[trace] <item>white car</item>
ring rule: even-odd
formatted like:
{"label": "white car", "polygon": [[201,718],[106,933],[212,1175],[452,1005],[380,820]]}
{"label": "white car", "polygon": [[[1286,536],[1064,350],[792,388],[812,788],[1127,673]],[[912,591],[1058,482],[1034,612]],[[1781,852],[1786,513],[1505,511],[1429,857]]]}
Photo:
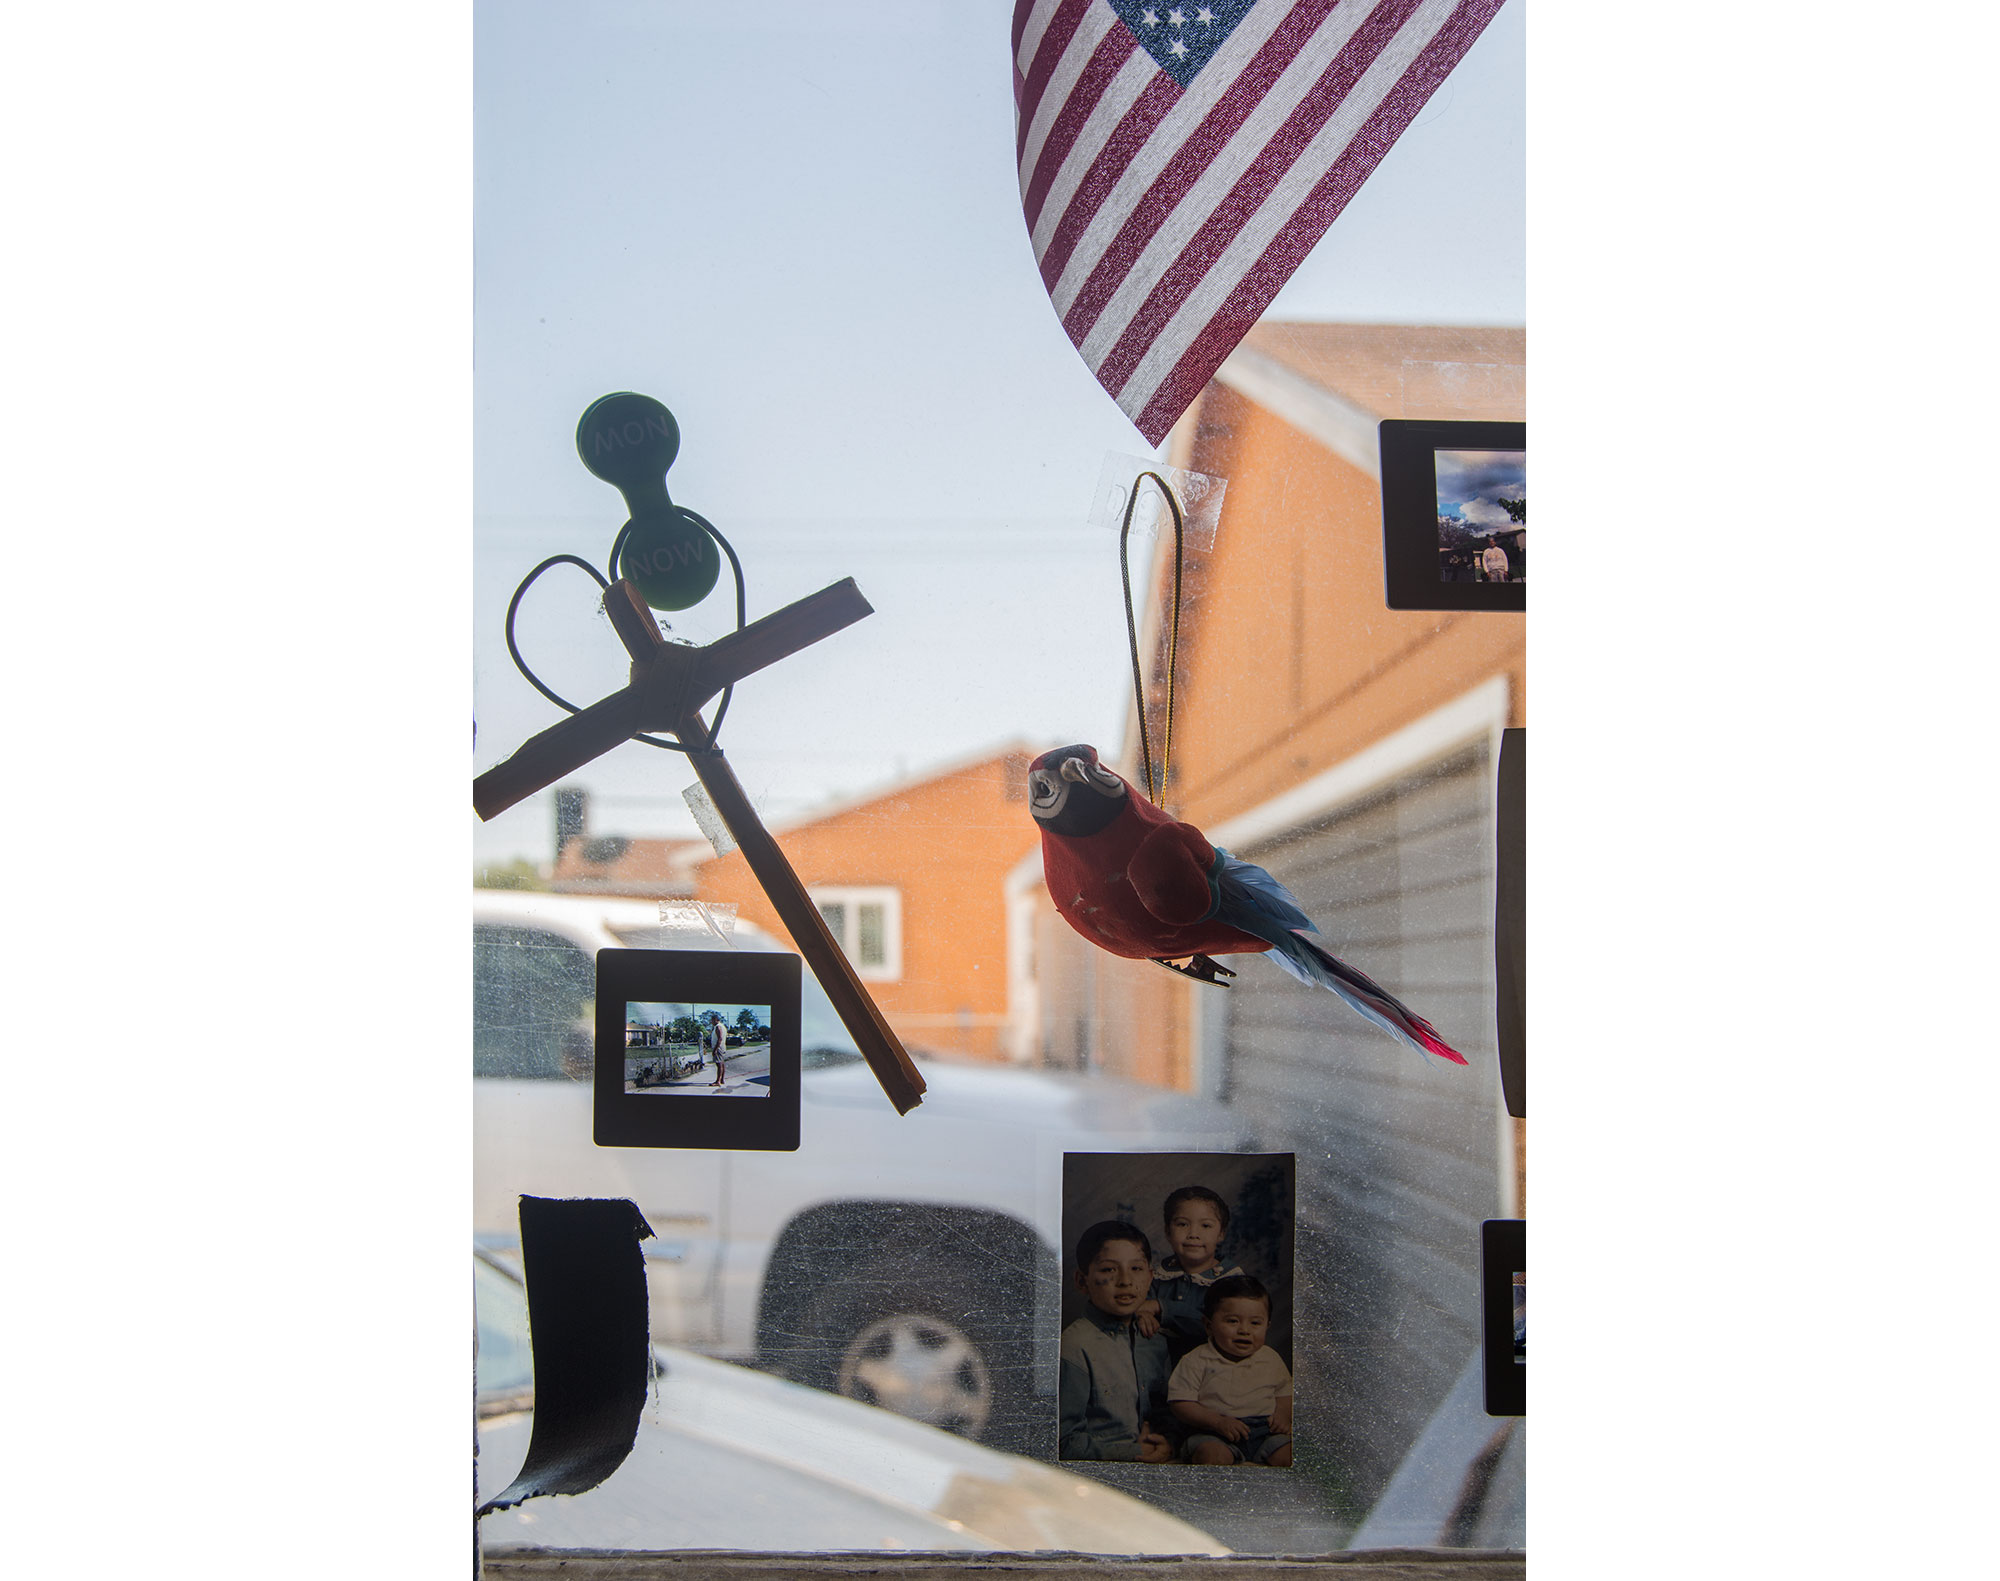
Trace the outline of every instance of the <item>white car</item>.
{"label": "white car", "polygon": [[[1062,1550],[1132,1554],[1227,1554],[1216,1538],[1123,1492],[1016,1455],[1005,1454],[883,1411],[671,1347],[658,1347],[654,1385],[629,1456],[607,1480],[578,1496],[538,1497],[481,1519],[481,1546],[489,1558],[519,1548],[638,1550],[755,1548],[761,1550]],[[479,1362],[479,1499],[507,1487],[528,1453],[534,1400],[525,1292],[504,1268],[484,1257],[475,1262]]]}
{"label": "white car", "polygon": [[[802,1009],[802,1142],[795,1154],[598,1148],[591,1142],[591,1004],[596,950],[612,947],[722,947],[713,935],[661,929],[657,903],[508,891],[475,891],[475,1228],[481,1245],[504,1254],[516,1244],[518,1196],[630,1198],[656,1233],[646,1242],[654,1339],[763,1367],[976,1438],[1047,1452],[1053,1447],[1060,1185],[1063,1152],[1237,1150],[1244,1141],[1222,1105],[1106,1077],[1006,1066],[925,1061],[928,1095],[908,1116],[897,1116],[808,971]],[[737,949],[779,949],[769,937],[739,922],[732,938]]]}

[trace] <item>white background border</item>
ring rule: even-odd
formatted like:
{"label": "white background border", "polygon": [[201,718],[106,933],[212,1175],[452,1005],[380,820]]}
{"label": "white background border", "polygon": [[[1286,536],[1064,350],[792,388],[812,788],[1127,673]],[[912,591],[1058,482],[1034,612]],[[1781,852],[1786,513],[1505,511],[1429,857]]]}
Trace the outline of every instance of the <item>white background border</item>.
{"label": "white background border", "polygon": [[[1936,1572],[1984,1537],[1990,1300],[1991,980],[1993,628],[1980,457],[1994,432],[1986,110],[1993,18],[1961,7],[1942,31],[1769,3],[1667,13],[1538,0],[1530,49],[1532,405],[1541,532],[1532,641],[1535,746],[1529,828],[1537,1341],[1531,1495],[1538,1576],[1812,1573]],[[470,8],[363,4],[332,14],[243,6],[44,8],[14,17],[10,39],[8,465],[14,942],[9,993],[10,1467],[21,1565],[49,1570],[184,1534],[211,1573],[350,1574],[357,1549],[400,1548],[400,1574],[468,1566],[467,1090],[462,985],[467,748],[468,715]],[[118,1001],[197,1009],[171,1078],[81,1119],[79,1005]],[[312,1039],[275,1051],[206,1034],[273,1015],[305,993],[331,1007]],[[1937,558],[1961,531],[1980,544],[1952,582]]]}

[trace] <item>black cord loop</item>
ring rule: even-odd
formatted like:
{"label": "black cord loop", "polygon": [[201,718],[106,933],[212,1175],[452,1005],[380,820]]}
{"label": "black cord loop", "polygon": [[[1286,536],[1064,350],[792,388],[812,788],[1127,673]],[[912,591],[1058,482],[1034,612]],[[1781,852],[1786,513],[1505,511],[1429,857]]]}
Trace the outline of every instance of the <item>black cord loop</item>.
{"label": "black cord loop", "polygon": [[[518,608],[527,591],[544,572],[560,563],[580,567],[597,582],[602,592],[609,592],[616,575],[618,553],[632,525],[628,521],[614,540],[610,557],[611,579],[579,556],[565,553],[549,557],[533,568],[517,587],[507,608],[504,631],[507,648],[516,668],[541,695],[571,715],[583,711],[543,683],[526,662],[517,645],[514,629]],[[713,722],[704,722],[705,740],[693,745],[638,732],[629,739],[662,749],[691,753],[720,753],[716,738],[733,694],[733,684],[722,691]],[[746,596],[741,562],[726,538],[708,520],[689,508],[678,505],[675,509],[696,523],[715,540],[727,557],[734,577],[736,628],[739,632],[746,624]]]}

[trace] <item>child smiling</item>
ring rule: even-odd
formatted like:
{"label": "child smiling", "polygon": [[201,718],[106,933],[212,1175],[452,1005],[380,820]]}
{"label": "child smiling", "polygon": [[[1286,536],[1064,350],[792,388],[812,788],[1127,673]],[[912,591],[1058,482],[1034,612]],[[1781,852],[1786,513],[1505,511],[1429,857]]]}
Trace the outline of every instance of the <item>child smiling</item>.
{"label": "child smiling", "polygon": [[1185,1444],[1185,1456],[1194,1464],[1231,1464],[1239,1462],[1290,1467],[1293,1387],[1288,1367],[1265,1343],[1272,1302],[1261,1282],[1241,1275],[1219,1279],[1205,1295],[1207,1342],[1193,1349],[1175,1368],[1167,1390],[1171,1409],[1192,1431]]}
{"label": "child smiling", "polygon": [[1172,1458],[1172,1445],[1150,1420],[1167,1409],[1164,1397],[1169,1363],[1166,1343],[1150,1331],[1142,1333],[1134,1323],[1135,1312],[1147,1299],[1153,1255],[1145,1234],[1130,1224],[1105,1220],[1086,1229],[1075,1248],[1076,1283],[1089,1305],[1088,1313],[1069,1325],[1061,1335],[1059,1400],[1060,1452],[1063,1459],[1117,1460],[1162,1463]]}
{"label": "child smiling", "polygon": [[1164,1230],[1171,1253],[1154,1265],[1150,1298],[1139,1306],[1134,1316],[1142,1334],[1164,1333],[1171,1359],[1177,1361],[1205,1340],[1205,1296],[1218,1279],[1243,1275],[1240,1266],[1222,1264],[1219,1252],[1229,1224],[1231,1212],[1221,1196],[1210,1188],[1198,1185],[1181,1187],[1169,1195],[1163,1207]]}

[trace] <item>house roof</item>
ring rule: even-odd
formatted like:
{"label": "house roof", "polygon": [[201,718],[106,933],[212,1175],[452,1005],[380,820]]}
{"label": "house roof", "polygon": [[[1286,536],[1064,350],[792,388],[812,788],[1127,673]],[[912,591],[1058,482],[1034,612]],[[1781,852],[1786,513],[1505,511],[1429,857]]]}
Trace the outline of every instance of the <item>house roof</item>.
{"label": "house roof", "polygon": [[694,890],[693,864],[711,851],[707,841],[580,836],[567,840],[557,858],[551,882],[557,893],[669,898],[691,895]]}
{"label": "house roof", "polygon": [[1413,416],[1519,420],[1519,396],[1524,381],[1526,330],[1519,327],[1266,323],[1256,324],[1241,344],[1251,352],[1270,358],[1379,418]]}
{"label": "house roof", "polygon": [[1525,416],[1525,330],[1518,327],[1265,323],[1256,325],[1216,373],[1214,380],[1260,405],[1372,477],[1380,475],[1377,424],[1385,417],[1520,420]]}
{"label": "house roof", "polygon": [[772,832],[777,835],[794,832],[906,793],[915,788],[1010,757],[1029,759],[1062,743],[1053,739],[1040,745],[1017,739],[990,746],[903,776],[893,781],[818,806],[772,827]]}

